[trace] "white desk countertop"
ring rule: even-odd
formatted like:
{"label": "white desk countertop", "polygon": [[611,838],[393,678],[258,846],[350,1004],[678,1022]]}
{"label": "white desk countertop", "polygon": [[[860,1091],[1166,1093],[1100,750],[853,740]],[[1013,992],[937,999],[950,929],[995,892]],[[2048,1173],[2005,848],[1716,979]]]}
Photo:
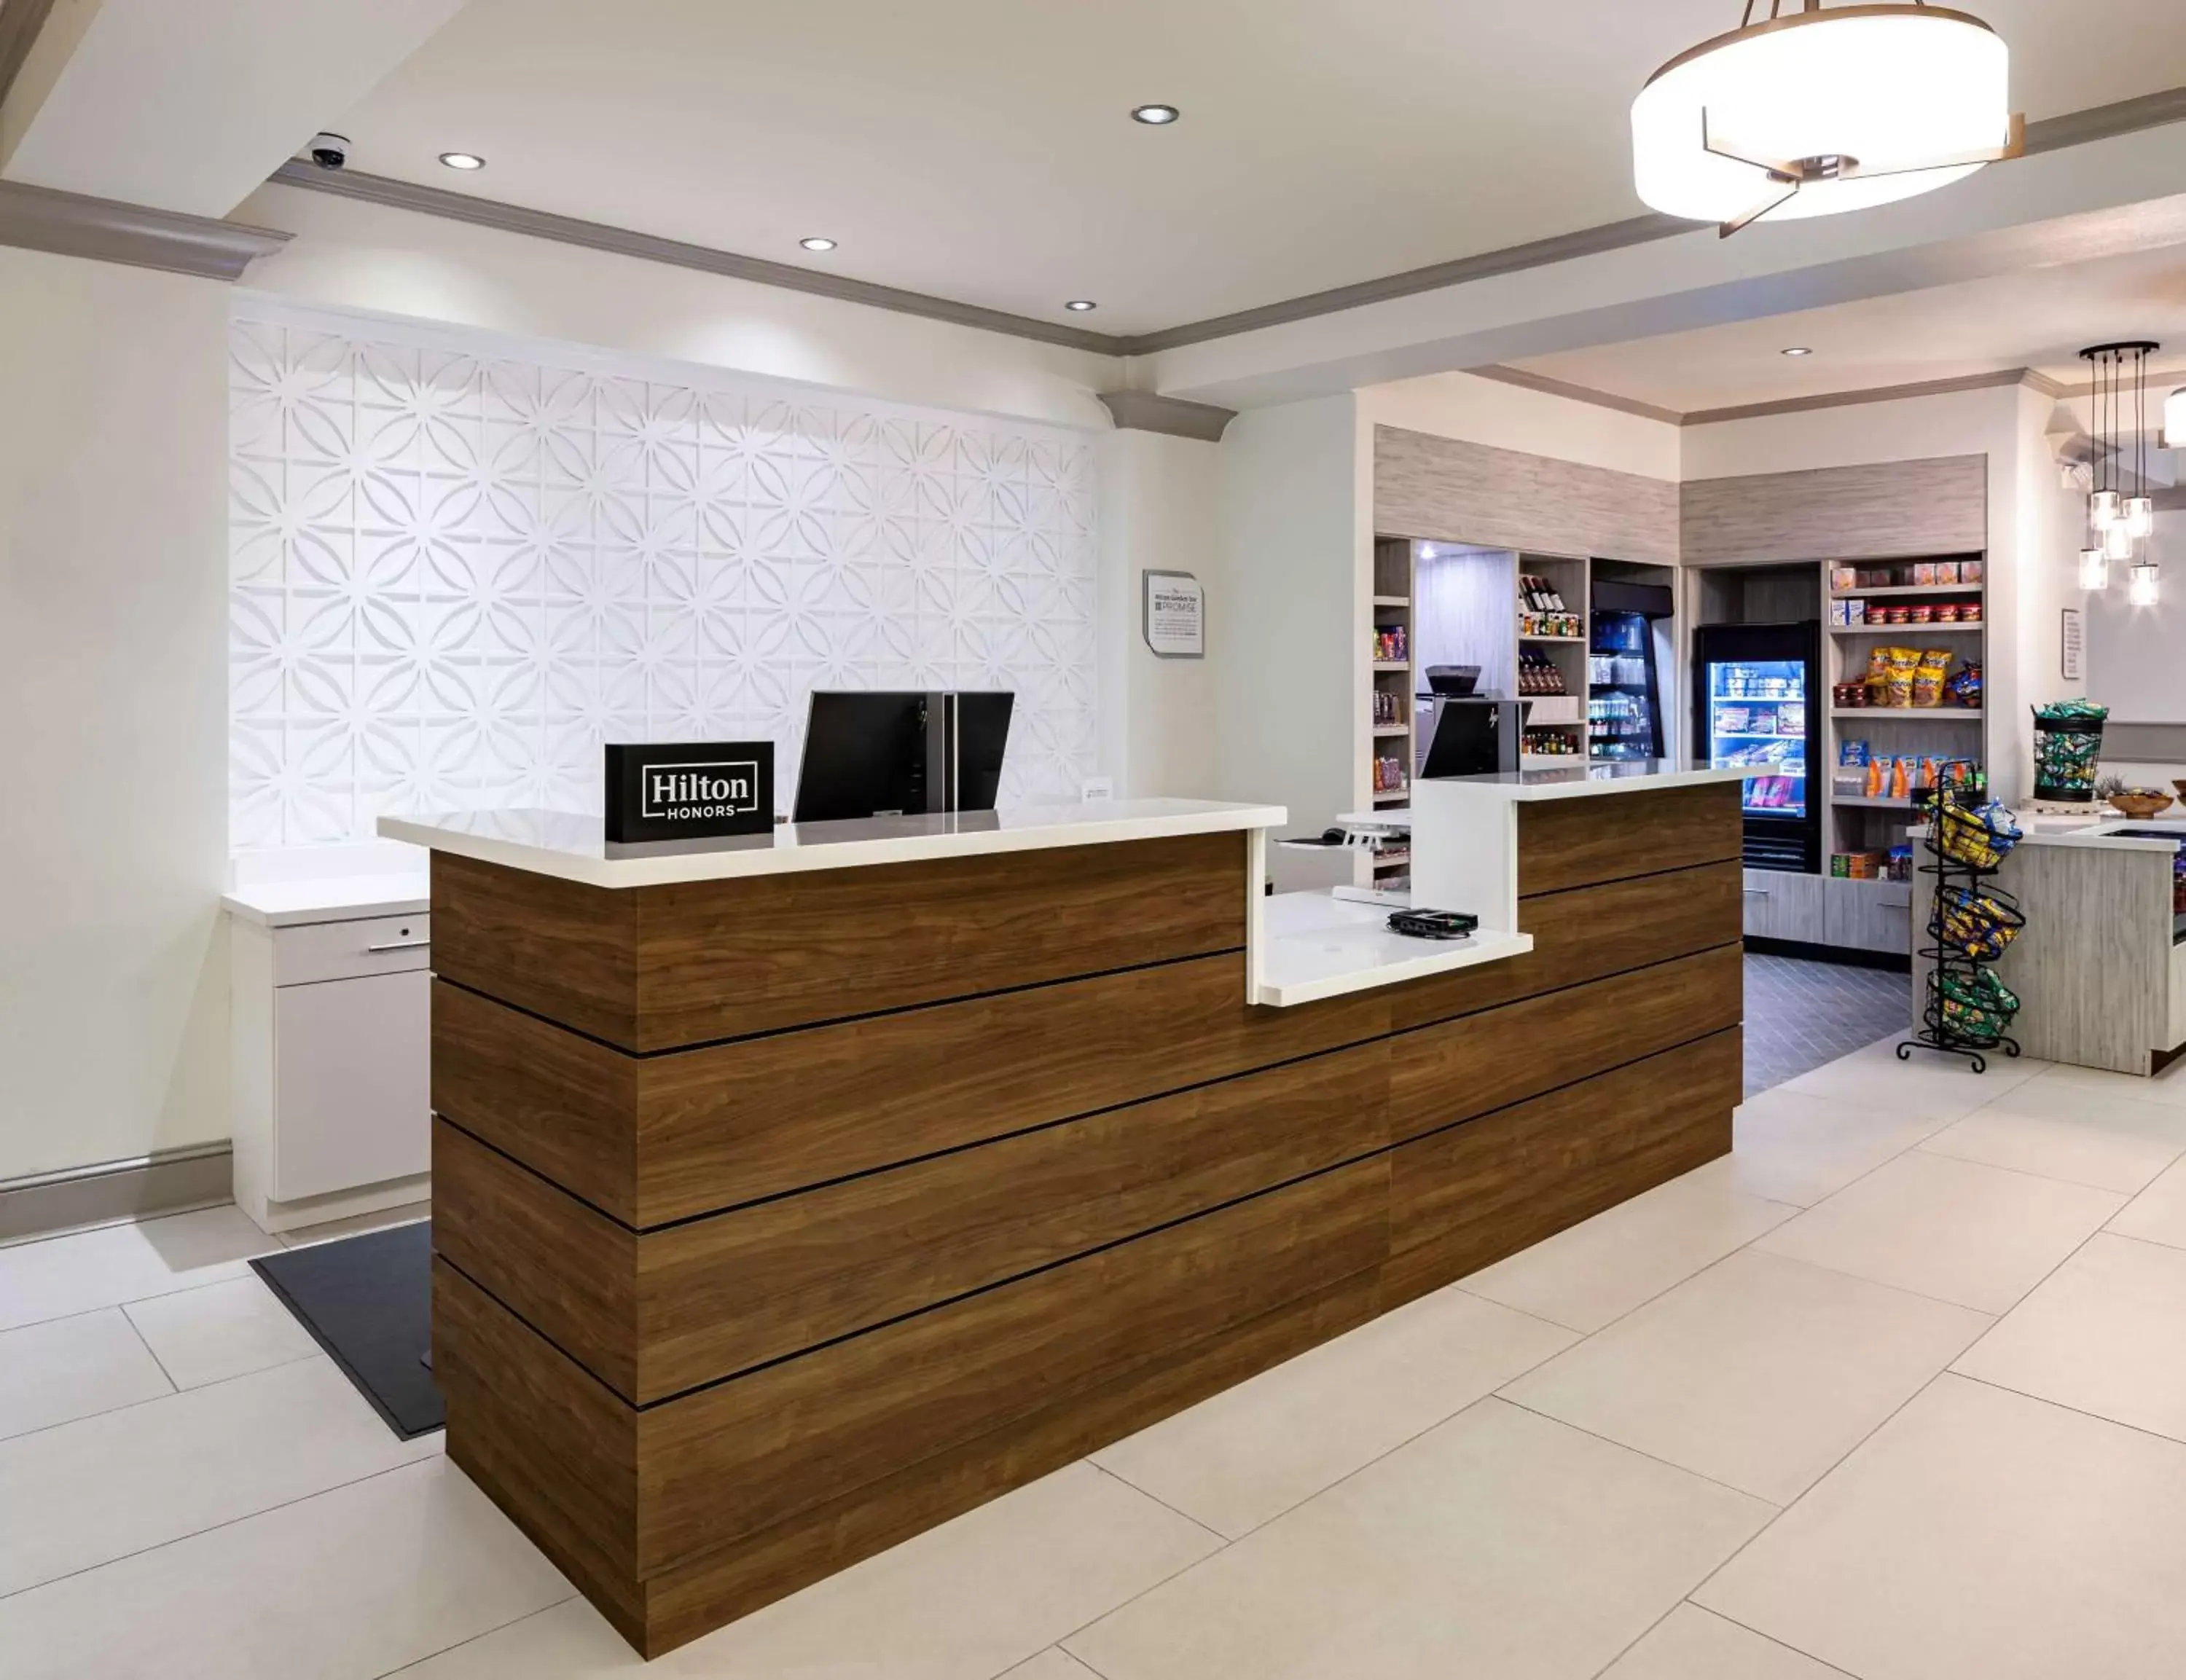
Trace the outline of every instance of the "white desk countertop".
{"label": "white desk countertop", "polygon": [[327,878],[265,881],[233,888],[221,899],[223,908],[243,920],[271,928],[426,913],[429,908],[430,892],[429,874],[419,872],[356,875]]}
{"label": "white desk countertop", "polygon": [[1617,761],[1427,781],[1414,784],[1415,804],[1421,788],[1458,790],[1492,800],[1522,803],[1605,796],[1740,781],[1752,776],[1767,773],[1767,766],[1712,769],[1666,759]]}
{"label": "white desk countertop", "polygon": [[1533,949],[1534,938],[1525,933],[1477,932],[1466,940],[1443,942],[1403,937],[1387,930],[1386,909],[1335,899],[1321,893],[1295,893],[1266,899],[1258,951],[1257,1003],[1286,1008],[1522,955]]}
{"label": "white desk countertop", "polygon": [[1289,819],[1283,807],[1164,798],[1079,804],[1026,804],[987,813],[877,818],[855,821],[779,826],[770,834],[609,848],[598,816],[535,810],[513,810],[378,819],[380,836],[472,859],[603,888],[618,888],[872,865],[1218,832],[1281,828]]}

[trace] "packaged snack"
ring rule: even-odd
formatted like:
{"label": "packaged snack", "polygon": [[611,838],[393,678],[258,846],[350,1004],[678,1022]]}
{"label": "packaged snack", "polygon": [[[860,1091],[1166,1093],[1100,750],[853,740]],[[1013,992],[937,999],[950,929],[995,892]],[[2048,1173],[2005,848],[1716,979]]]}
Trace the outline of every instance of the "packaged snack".
{"label": "packaged snack", "polygon": [[1954,624],[1959,621],[1959,609],[1957,603],[1947,602],[1936,605],[1933,609],[1933,622],[1939,624]]}
{"label": "packaged snack", "polygon": [[1875,798],[1883,797],[1886,789],[1889,759],[1878,756],[1869,761],[1865,787],[1865,798]]}
{"label": "packaged snack", "polygon": [[1847,739],[1841,742],[1839,764],[1843,766],[1864,767],[1869,763],[1871,753],[1869,743],[1863,740]]}
{"label": "packaged snack", "polygon": [[1939,580],[1937,575],[1937,568],[1933,563],[1919,563],[1914,565],[1913,582],[1916,587],[1931,587],[1936,585]]}
{"label": "packaged snack", "polygon": [[1918,708],[1935,708],[1944,703],[1946,680],[1953,656],[1949,649],[1929,649],[1920,653],[1914,672],[1911,703]]}
{"label": "packaged snack", "polygon": [[1943,761],[1941,757],[1925,755],[1920,759],[1919,780],[1917,785],[1920,789],[1928,790],[1937,788],[1941,785],[1941,776]]}
{"label": "packaged snack", "polygon": [[1849,567],[1832,567],[1830,586],[1833,592],[1841,593],[1858,587],[1858,574],[1856,568]]}
{"label": "packaged snack", "polygon": [[1854,599],[1843,603],[1848,610],[1847,624],[1853,626],[1862,626],[1868,619],[1867,603],[1864,599]]}
{"label": "packaged snack", "polygon": [[1976,624],[1982,621],[1983,611],[1982,603],[1976,602],[1960,602],[1959,619],[1961,624]]}
{"label": "packaged snack", "polygon": [[1897,757],[1892,759],[1889,797],[1894,799],[1908,799],[1910,796],[1913,776],[1917,770],[1917,760],[1908,757]]}
{"label": "packaged snack", "polygon": [[1961,582],[1959,563],[1955,562],[1937,563],[1935,568],[1935,582],[1939,585],[1953,585]]}
{"label": "packaged snack", "polygon": [[1726,706],[1718,708],[1716,714],[1718,733],[1724,735],[1738,735],[1750,733],[1752,729],[1752,714],[1749,708]]}
{"label": "packaged snack", "polygon": [[1915,624],[1927,624],[1933,621],[1936,609],[1932,604],[1923,603],[1908,608],[1908,622]]}
{"label": "packaged snack", "polygon": [[1959,581],[1965,585],[1980,585],[1984,580],[1984,563],[1978,560],[1960,561]]}
{"label": "packaged snack", "polygon": [[1982,703],[1983,680],[1982,666],[1978,663],[1970,661],[1944,683],[1944,692],[1953,704],[1978,709]]}

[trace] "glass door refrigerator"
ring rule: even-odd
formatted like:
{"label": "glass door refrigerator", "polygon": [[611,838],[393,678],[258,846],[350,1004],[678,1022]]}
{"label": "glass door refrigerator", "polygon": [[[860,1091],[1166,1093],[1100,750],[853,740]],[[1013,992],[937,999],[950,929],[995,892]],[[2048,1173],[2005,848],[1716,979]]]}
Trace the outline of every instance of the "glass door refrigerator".
{"label": "glass door refrigerator", "polygon": [[1696,739],[1711,767],[1746,769],[1744,859],[1748,867],[1813,874],[1820,866],[1819,785],[1812,774],[1820,758],[1819,624],[1812,621],[1793,624],[1702,626],[1695,639]]}
{"label": "glass door refrigerator", "polygon": [[1673,592],[1666,586],[1599,580],[1593,585],[1589,650],[1589,752],[1595,760],[1627,761],[1665,757],[1665,720],[1656,645],[1656,624],[1672,619],[1674,610]]}

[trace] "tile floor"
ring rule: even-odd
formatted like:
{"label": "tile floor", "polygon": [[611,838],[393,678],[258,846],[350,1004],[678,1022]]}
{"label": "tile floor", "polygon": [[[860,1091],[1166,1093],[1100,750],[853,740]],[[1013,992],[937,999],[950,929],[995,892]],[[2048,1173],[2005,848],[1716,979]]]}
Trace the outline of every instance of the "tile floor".
{"label": "tile floor", "polygon": [[1746,1094],[1752,1096],[1868,1044],[1884,1033],[1904,1031],[1910,1017],[1910,979],[1906,974],[1771,955],[1746,955]]}
{"label": "tile floor", "polygon": [[[1890,1039],[1802,1073],[1744,1105],[1733,1155],[663,1659],[659,1672],[696,1680],[2176,1680],[2186,1659],[2186,1070],[2150,1083],[2017,1062],[1988,1074],[1892,1059]],[[241,1680],[597,1680],[643,1666],[442,1455],[437,1439],[396,1443],[242,1265],[272,1245],[230,1208],[0,1249],[0,1672],[13,1680],[151,1674]]]}

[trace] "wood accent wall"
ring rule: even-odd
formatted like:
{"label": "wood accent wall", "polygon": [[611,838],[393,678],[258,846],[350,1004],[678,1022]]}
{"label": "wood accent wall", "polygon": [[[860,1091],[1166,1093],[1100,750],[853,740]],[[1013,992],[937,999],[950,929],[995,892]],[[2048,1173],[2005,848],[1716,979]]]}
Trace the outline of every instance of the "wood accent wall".
{"label": "wood accent wall", "polygon": [[1679,486],[1673,482],[1378,424],[1374,428],[1374,529],[1379,534],[1572,557],[1606,556],[1632,562],[1676,565],[1679,544]]}
{"label": "wood accent wall", "polygon": [[1688,481],[1683,487],[1680,540],[1683,561],[1689,565],[1916,558],[1985,552],[1987,547],[1987,456],[1972,455]]}
{"label": "wood accent wall", "polygon": [[[646,1655],[659,1654],[1727,1151],[1741,1078],[1740,833],[1735,786],[1569,802],[1522,812],[1522,923],[1538,940],[1527,957],[1290,1011],[1243,1004],[1243,836],[1096,847],[1015,857],[606,893],[479,865],[434,868],[439,975],[434,1000],[435,1370],[449,1404],[448,1451]],[[722,963],[743,931],[780,988],[749,986]],[[908,961],[896,937],[915,925],[933,962]],[[892,918],[875,919],[884,874],[898,875]]]}

